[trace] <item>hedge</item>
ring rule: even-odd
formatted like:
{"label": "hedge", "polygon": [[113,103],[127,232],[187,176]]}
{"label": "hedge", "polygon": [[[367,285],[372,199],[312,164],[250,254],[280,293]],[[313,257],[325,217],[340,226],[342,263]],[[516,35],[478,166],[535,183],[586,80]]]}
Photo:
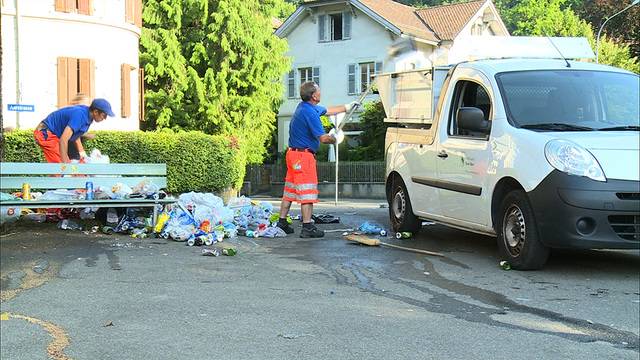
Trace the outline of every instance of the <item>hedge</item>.
{"label": "hedge", "polygon": [[[94,139],[84,141],[84,147],[88,154],[95,148],[99,149],[102,153],[109,156],[112,163],[167,163],[167,190],[172,193],[195,191],[200,192],[218,192],[230,188],[239,188],[245,173],[245,165],[238,149],[225,137],[208,135],[196,131],[175,133],[170,131],[152,132],[137,131],[133,132],[105,131],[97,131]],[[35,143],[32,130],[4,132],[3,151],[4,162],[44,162],[42,151]]]}

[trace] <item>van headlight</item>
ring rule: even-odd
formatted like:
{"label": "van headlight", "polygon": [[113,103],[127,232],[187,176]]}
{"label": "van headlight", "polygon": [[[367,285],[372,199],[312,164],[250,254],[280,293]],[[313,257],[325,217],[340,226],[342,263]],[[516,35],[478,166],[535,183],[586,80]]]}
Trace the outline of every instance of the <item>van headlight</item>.
{"label": "van headlight", "polygon": [[548,142],[545,147],[545,156],[550,165],[556,169],[572,175],[584,176],[597,181],[606,181],[605,175],[601,167],[595,158],[590,152],[579,145],[570,141],[557,139]]}

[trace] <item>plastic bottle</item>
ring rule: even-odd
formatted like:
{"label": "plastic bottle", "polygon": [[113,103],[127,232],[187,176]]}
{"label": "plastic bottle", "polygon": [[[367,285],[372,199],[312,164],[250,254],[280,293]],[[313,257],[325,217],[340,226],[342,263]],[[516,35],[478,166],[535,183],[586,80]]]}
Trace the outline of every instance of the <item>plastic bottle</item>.
{"label": "plastic bottle", "polygon": [[157,222],[154,228],[154,232],[157,233],[161,233],[164,227],[168,220],[169,220],[170,216],[167,212],[162,212],[164,213],[161,213],[157,220]]}

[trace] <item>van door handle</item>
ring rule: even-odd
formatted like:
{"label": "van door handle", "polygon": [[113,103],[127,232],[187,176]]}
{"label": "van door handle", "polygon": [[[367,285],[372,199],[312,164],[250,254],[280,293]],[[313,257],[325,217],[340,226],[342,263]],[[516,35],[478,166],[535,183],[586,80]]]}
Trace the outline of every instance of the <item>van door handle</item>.
{"label": "van door handle", "polygon": [[439,152],[437,156],[443,159],[445,159],[449,156],[448,155],[445,151],[440,151],[442,152]]}

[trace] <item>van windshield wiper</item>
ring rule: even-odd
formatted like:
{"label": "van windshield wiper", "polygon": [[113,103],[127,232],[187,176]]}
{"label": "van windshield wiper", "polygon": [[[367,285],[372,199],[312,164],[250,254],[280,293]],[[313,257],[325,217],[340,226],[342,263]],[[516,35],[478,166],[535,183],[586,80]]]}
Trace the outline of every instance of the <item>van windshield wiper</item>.
{"label": "van windshield wiper", "polygon": [[640,126],[634,125],[629,125],[625,126],[620,126],[601,128],[597,130],[601,131],[640,131]]}
{"label": "van windshield wiper", "polygon": [[581,126],[563,123],[540,123],[538,124],[530,124],[522,125],[521,128],[538,130],[557,131],[591,131],[598,130],[590,127]]}

